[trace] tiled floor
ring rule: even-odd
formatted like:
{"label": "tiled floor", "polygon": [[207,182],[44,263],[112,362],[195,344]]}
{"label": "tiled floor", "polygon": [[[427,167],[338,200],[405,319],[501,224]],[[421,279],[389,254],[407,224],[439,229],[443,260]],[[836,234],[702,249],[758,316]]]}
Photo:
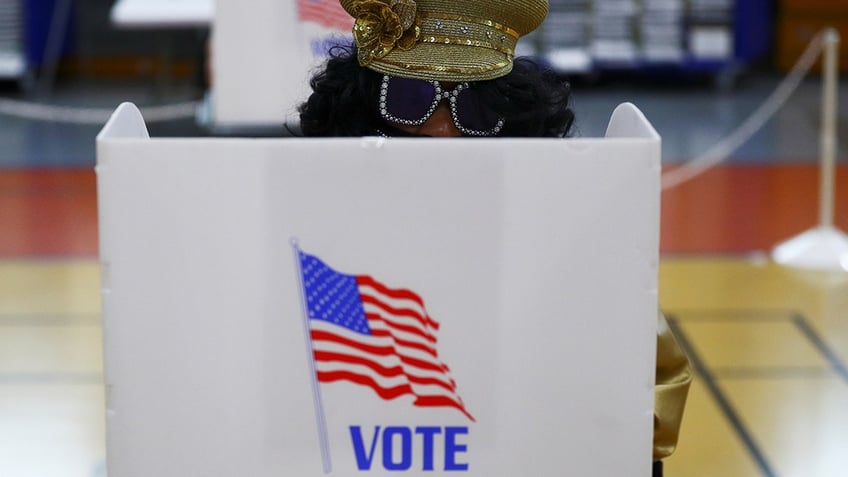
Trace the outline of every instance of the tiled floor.
{"label": "tiled floor", "polygon": [[[667,461],[667,476],[800,477],[836,477],[847,474],[848,460],[843,450],[848,434],[848,276],[796,274],[769,262],[767,251],[777,243],[816,224],[818,83],[810,79],[773,122],[735,154],[729,163],[664,194],[660,288],[661,304],[695,363],[698,375],[690,396],[678,453]],[[93,174],[95,125],[83,126],[29,121],[0,115],[0,477],[100,477],[105,475],[101,339],[95,184]],[[664,157],[670,164],[693,158],[738,124],[778,82],[773,77],[753,77],[729,93],[694,87],[670,88],[665,85],[635,89],[613,84],[601,89],[575,87],[574,106],[578,115],[578,135],[600,136],[612,106],[627,99],[639,105],[664,137]],[[142,85],[66,83],[53,94],[52,102],[107,108],[126,98],[145,104],[190,99],[196,94],[189,89],[161,98]],[[837,225],[848,230],[848,169],[842,164],[838,172]],[[204,134],[189,119],[151,125],[153,136]],[[848,156],[848,118],[841,117],[840,158]],[[848,111],[848,83],[842,82],[841,115]]]}

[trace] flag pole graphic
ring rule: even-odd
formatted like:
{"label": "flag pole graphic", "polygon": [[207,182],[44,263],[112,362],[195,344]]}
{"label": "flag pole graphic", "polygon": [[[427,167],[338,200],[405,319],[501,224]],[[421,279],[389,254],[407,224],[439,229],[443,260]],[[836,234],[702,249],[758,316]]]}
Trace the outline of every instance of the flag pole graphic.
{"label": "flag pole graphic", "polygon": [[326,422],[314,358],[314,352],[312,342],[310,320],[307,307],[306,289],[303,279],[303,275],[299,245],[296,238],[291,238],[291,244],[294,252],[298,281],[300,285],[301,306],[303,318],[306,346],[310,371],[315,409],[323,464],[323,470],[325,474],[329,474],[332,470],[328,435]]}

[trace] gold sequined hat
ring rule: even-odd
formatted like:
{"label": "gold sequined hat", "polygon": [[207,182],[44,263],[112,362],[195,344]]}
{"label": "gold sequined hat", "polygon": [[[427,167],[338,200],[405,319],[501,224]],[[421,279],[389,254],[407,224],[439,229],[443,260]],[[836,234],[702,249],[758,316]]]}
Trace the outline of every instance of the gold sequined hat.
{"label": "gold sequined hat", "polygon": [[517,39],[537,28],[548,14],[548,0],[340,0],[341,5],[355,20],[353,34],[359,53],[359,63],[379,72],[406,77],[444,81],[480,81],[499,77],[511,72]]}

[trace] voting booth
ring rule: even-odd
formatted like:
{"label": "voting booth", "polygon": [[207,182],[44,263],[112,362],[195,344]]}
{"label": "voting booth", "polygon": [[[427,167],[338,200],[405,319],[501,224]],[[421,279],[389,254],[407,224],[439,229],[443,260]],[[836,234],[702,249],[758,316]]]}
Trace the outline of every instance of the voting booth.
{"label": "voting booth", "polygon": [[660,138],[636,107],[626,103],[613,112],[606,138],[554,139],[335,139],[149,138],[143,119],[133,104],[122,104],[96,139],[107,417],[107,457],[109,477],[258,476],[460,475],[494,477],[563,475],[611,477],[651,475],[658,259]]}

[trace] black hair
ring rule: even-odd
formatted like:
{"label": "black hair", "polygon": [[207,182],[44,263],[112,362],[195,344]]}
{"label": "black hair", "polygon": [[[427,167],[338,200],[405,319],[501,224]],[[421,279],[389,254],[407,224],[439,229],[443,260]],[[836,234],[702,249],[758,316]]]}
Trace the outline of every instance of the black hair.
{"label": "black hair", "polygon": [[[312,95],[299,108],[302,135],[323,137],[340,136],[362,136],[372,135],[388,130],[380,115],[377,102],[382,75],[370,69],[359,65],[355,46],[337,47],[332,48],[326,67],[311,78]],[[569,107],[570,85],[553,72],[526,58],[516,58],[511,73],[497,79],[470,83],[471,87],[475,89],[486,104],[505,119],[505,124],[499,136],[516,137],[561,137],[568,134],[574,119],[573,111]]]}

